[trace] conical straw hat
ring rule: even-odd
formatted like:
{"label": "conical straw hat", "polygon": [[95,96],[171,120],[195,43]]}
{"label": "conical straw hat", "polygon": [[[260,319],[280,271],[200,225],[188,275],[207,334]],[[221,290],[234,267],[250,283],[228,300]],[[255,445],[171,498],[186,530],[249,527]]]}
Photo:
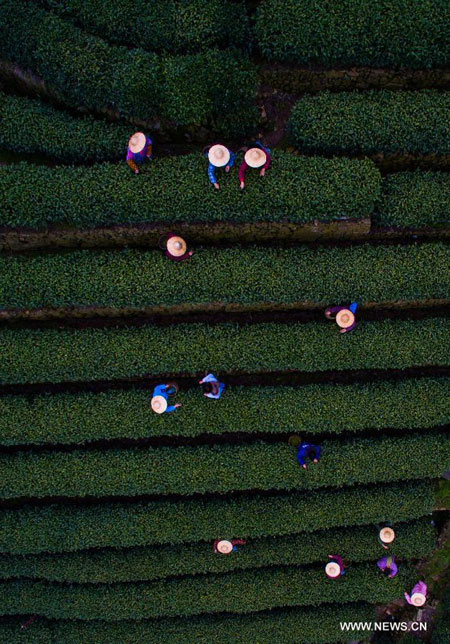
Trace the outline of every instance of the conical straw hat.
{"label": "conical straw hat", "polygon": [[326,565],[325,570],[326,572],[329,576],[334,578],[339,576],[341,572],[340,566],[335,562],[330,562]]}
{"label": "conical straw hat", "polygon": [[210,163],[216,167],[221,167],[226,166],[230,159],[230,153],[228,149],[224,146],[220,144],[216,144],[209,149],[208,156]]}
{"label": "conical straw hat", "polygon": [[217,545],[217,549],[220,553],[225,554],[229,554],[233,551],[233,546],[231,542],[227,540],[220,540]]}
{"label": "conical straw hat", "polygon": [[137,153],[141,152],[144,148],[146,143],[146,137],[144,133],[140,132],[135,132],[129,140],[129,148],[132,153]]}
{"label": "conical straw hat", "polygon": [[184,255],[187,249],[187,245],[184,239],[178,236],[174,236],[169,239],[168,240],[166,245],[168,250],[171,255],[178,257]]}
{"label": "conical straw hat", "polygon": [[419,607],[424,605],[426,601],[426,596],[421,593],[414,593],[411,597],[411,601],[414,606],[418,606]]}
{"label": "conical straw hat", "polygon": [[152,398],[151,403],[151,407],[153,411],[159,414],[164,413],[167,408],[167,401],[164,397],[160,395],[157,395]]}
{"label": "conical straw hat", "polygon": [[379,536],[381,540],[385,543],[390,543],[394,541],[395,537],[395,533],[393,529],[388,527],[385,527],[380,530]]}
{"label": "conical straw hat", "polygon": [[355,318],[354,314],[350,310],[346,309],[343,309],[337,313],[336,317],[336,321],[338,325],[342,328],[348,328],[354,324]]}
{"label": "conical straw hat", "polygon": [[259,168],[265,164],[267,158],[265,152],[258,148],[250,148],[245,154],[245,160],[248,166],[255,168]]}

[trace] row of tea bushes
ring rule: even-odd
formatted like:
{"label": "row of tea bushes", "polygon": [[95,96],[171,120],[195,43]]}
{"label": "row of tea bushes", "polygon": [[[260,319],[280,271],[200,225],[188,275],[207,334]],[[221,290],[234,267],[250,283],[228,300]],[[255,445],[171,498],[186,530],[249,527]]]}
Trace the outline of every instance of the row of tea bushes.
{"label": "row of tea bushes", "polygon": [[440,92],[435,90],[407,91],[370,90],[366,92],[351,92],[333,93],[326,91],[313,96],[305,96],[296,103],[291,114],[290,125],[294,141],[302,151],[330,154],[341,153],[348,155],[357,154],[405,154],[412,153],[450,155],[450,127],[448,119],[450,108],[450,92]]}
{"label": "row of tea bushes", "polygon": [[129,126],[113,124],[95,119],[90,116],[76,118],[37,99],[0,94],[0,148],[18,153],[43,154],[58,160],[69,162],[103,161],[109,159],[125,158],[129,137],[132,132]]}
{"label": "row of tea bushes", "polygon": [[[370,621],[373,617],[373,606],[362,602],[311,608],[303,607],[287,608],[247,614],[210,615],[187,618],[168,618],[155,620],[123,621],[107,622],[103,621],[47,620],[40,618],[23,630],[19,629],[16,618],[4,619],[0,622],[0,637],[9,644],[108,644],[119,642],[123,644],[178,644],[182,643],[209,644],[217,640],[231,644],[239,644],[244,641],[253,644],[256,632],[259,644],[291,644],[295,641],[300,644],[329,644],[342,641],[341,621],[351,622]],[[349,629],[348,635],[357,634],[356,630]]]}
{"label": "row of tea bushes", "polygon": [[187,2],[176,0],[110,0],[106,3],[102,3],[101,11],[97,0],[65,0],[64,4],[57,0],[32,0],[37,4],[56,13],[63,18],[70,20],[88,32],[119,45],[124,44],[160,53],[165,51],[170,53],[181,54],[193,53],[217,46],[222,48],[248,46],[248,21],[244,0],[191,0]]}
{"label": "row of tea bushes", "polygon": [[[112,390],[100,393],[84,392],[73,394],[58,393],[38,395],[32,398],[17,395],[0,397],[0,445],[38,444],[78,444],[89,441],[167,436],[190,437],[208,434],[219,435],[225,433],[298,433],[305,434],[355,432],[370,430],[407,430],[437,427],[448,422],[450,402],[448,396],[449,379],[445,378],[423,378],[350,385],[313,384],[295,388],[286,386],[268,387],[228,387],[220,402],[220,416],[216,408],[197,391],[181,391],[176,398],[183,406],[176,412],[160,416],[150,413],[149,406],[151,391],[127,390]],[[189,422],[180,422],[180,414],[183,419],[189,417]]]}
{"label": "row of tea bushes", "polygon": [[258,83],[256,69],[249,59],[238,53],[213,49],[185,56],[159,55],[139,49],[112,46],[100,38],[88,34],[68,22],[30,2],[22,0],[5,0],[0,7],[0,53],[3,57],[30,69],[44,79],[63,102],[74,107],[82,106],[98,111],[109,109],[123,116],[144,119],[161,118],[181,126],[204,124],[220,130],[220,119],[224,116],[227,134],[232,134],[233,126],[241,131],[244,114],[252,107]]}
{"label": "row of tea bushes", "polygon": [[[239,550],[238,556],[222,557],[215,554],[210,542],[122,549],[109,549],[57,554],[47,554],[22,556],[0,555],[0,578],[33,578],[59,582],[82,583],[107,583],[161,579],[176,576],[212,573],[222,573],[240,569],[257,568],[272,565],[303,565],[327,560],[328,553],[339,552],[343,559],[353,562],[375,560],[380,556],[380,545],[377,539],[377,528],[373,525],[333,529],[287,536],[263,538],[251,540]],[[437,533],[428,516],[410,522],[395,524],[396,539],[392,553],[403,559],[419,559],[428,555],[435,548]]]}
{"label": "row of tea bushes", "polygon": [[126,164],[98,164],[93,167],[63,168],[46,168],[25,163],[0,167],[0,191],[2,195],[2,208],[0,214],[0,225],[12,227],[23,226],[42,229],[52,223],[63,223],[83,228],[104,225],[151,222],[163,222],[172,224],[176,222],[279,222],[288,221],[299,223],[342,218],[357,219],[371,215],[380,193],[381,176],[372,161],[297,157],[285,152],[275,152],[272,167],[263,179],[255,172],[247,172],[245,191],[240,191],[236,167],[228,174],[220,173],[220,190],[216,191],[209,182],[207,175],[207,159],[198,154],[156,160],[142,169],[139,176],[134,175]]}
{"label": "row of tea bushes", "polygon": [[232,572],[221,575],[194,576],[149,582],[96,585],[65,585],[32,580],[0,581],[0,603],[4,615],[38,614],[49,618],[116,621],[123,619],[142,619],[227,612],[244,613],[288,606],[308,606],[326,603],[343,603],[355,601],[384,604],[402,597],[405,588],[416,582],[417,572],[411,564],[403,563],[395,579],[388,579],[373,564],[352,564],[351,571],[337,581],[328,579],[321,565],[310,568],[298,567],[284,567]]}
{"label": "row of tea bushes", "polygon": [[449,9],[448,0],[379,0],[374,4],[373,0],[343,0],[331,3],[327,0],[262,0],[256,11],[255,40],[260,52],[270,60],[304,65],[343,66],[396,67],[417,69],[447,66],[450,55],[450,42],[443,27],[443,20]]}
{"label": "row of tea bushes", "polygon": [[246,445],[219,445],[97,450],[55,451],[44,453],[22,452],[0,456],[0,494],[2,499],[60,497],[93,497],[157,495],[182,495],[228,493],[234,491],[263,490],[311,490],[323,487],[342,487],[348,485],[440,477],[450,462],[450,441],[446,433],[374,439],[352,439],[346,442],[332,441],[321,441],[322,455],[318,464],[304,471],[297,462],[295,449],[284,443],[267,443],[259,441]]}
{"label": "row of tea bushes", "polygon": [[305,308],[355,300],[361,305],[369,302],[386,303],[398,301],[411,302],[450,298],[450,291],[446,273],[450,257],[448,247],[440,242],[418,245],[374,246],[369,244],[344,248],[337,247],[257,248],[198,248],[190,259],[182,264],[169,261],[160,250],[143,251],[134,249],[106,251],[79,250],[71,253],[36,255],[0,255],[0,305],[2,309],[30,309],[68,307],[107,307],[129,310],[154,307],[165,311],[167,307],[182,306],[184,310],[204,310],[229,304],[236,308],[256,307],[271,304],[275,307],[300,303]]}
{"label": "row of tea bushes", "polygon": [[[4,360],[1,370],[2,383],[51,382],[121,378],[179,373],[195,375],[204,371],[206,365],[212,365],[219,373],[239,371],[258,372],[294,369],[311,371],[331,369],[378,368],[404,368],[423,365],[446,365],[447,360],[440,350],[449,324],[446,320],[438,318],[418,321],[389,321],[359,324],[357,333],[350,334],[344,341],[330,322],[287,325],[274,323],[258,324],[242,327],[232,324],[183,324],[168,328],[141,327],[123,329],[119,328],[72,330],[2,329],[0,338]],[[292,353],[292,347],[299,347],[298,352]],[[171,347],[168,354],[164,347]]]}
{"label": "row of tea bushes", "polygon": [[334,490],[319,490],[312,493],[259,494],[179,500],[159,500],[128,503],[121,502],[91,503],[85,506],[76,504],[56,504],[0,510],[0,553],[27,554],[69,552],[94,548],[124,547],[206,541],[213,541],[217,538],[251,538],[286,535],[305,531],[310,532],[342,526],[365,525],[382,521],[401,522],[431,514],[435,500],[431,481],[410,481],[406,487],[403,483],[376,484],[368,487],[356,486]]}
{"label": "row of tea bushes", "polygon": [[0,366],[0,384],[7,384],[90,381],[147,377],[165,377],[175,373],[195,377],[209,369],[222,376],[237,372],[258,373],[296,370],[308,372],[365,369],[401,369],[430,366],[448,366],[450,358],[442,348],[447,343],[450,321],[442,317],[418,320],[386,320],[379,322],[359,322],[356,332],[343,336],[332,321],[299,324],[263,323],[241,326],[229,323],[210,325],[202,323],[180,324],[167,327],[61,329],[0,329],[0,346],[2,358]]}

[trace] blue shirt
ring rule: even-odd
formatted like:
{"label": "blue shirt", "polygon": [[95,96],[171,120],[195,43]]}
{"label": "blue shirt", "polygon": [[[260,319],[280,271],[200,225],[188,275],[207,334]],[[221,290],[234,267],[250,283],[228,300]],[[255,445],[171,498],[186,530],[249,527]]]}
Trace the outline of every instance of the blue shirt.
{"label": "blue shirt", "polygon": [[352,302],[348,307],[350,311],[354,314],[355,314],[357,308],[357,304],[356,302]]}
{"label": "blue shirt", "polygon": [[213,374],[209,374],[203,379],[203,383],[208,382],[213,382],[218,383],[219,387],[219,390],[217,394],[209,393],[205,394],[206,397],[215,399],[219,399],[225,387],[225,383],[220,383],[217,379]]}
{"label": "blue shirt", "polygon": [[305,463],[305,459],[309,457],[312,452],[315,452],[315,458],[319,461],[321,451],[320,447],[315,445],[306,443],[301,443],[297,449],[297,461],[302,467]]}
{"label": "blue shirt", "polygon": [[[167,394],[165,385],[166,384],[156,385],[153,391],[153,397],[158,396],[158,395],[163,397],[167,402],[168,400],[168,394]],[[165,412],[171,412],[176,410],[176,406],[167,406]]]}
{"label": "blue shirt", "polygon": [[[217,166],[215,166],[210,162],[209,161],[208,168],[208,175],[209,181],[213,184],[217,183],[215,175],[215,170]],[[230,154],[230,158],[228,162],[225,167],[227,166],[232,167],[234,164],[235,158],[235,154],[229,150]],[[208,154],[205,154],[206,157],[208,157]]]}

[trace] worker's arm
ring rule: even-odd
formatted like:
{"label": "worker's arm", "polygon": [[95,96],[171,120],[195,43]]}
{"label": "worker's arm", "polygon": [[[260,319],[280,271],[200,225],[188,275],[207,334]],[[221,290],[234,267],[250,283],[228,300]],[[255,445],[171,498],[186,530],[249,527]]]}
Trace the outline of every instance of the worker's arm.
{"label": "worker's arm", "polygon": [[[238,172],[238,176],[240,183],[243,184],[245,179],[245,172],[248,166],[248,165],[245,160],[244,160],[241,165]],[[242,185],[240,186],[243,187]]]}
{"label": "worker's arm", "polygon": [[230,151],[230,157],[229,161],[226,166],[226,171],[228,168],[228,170],[232,167],[233,167],[235,160],[235,155],[234,153]]}
{"label": "worker's arm", "polygon": [[135,162],[131,159],[127,159],[127,163],[130,168],[134,173],[138,173],[139,171],[137,166]]}
{"label": "worker's arm", "polygon": [[209,162],[208,167],[208,178],[211,184],[218,187],[217,181],[215,175],[215,166]]}

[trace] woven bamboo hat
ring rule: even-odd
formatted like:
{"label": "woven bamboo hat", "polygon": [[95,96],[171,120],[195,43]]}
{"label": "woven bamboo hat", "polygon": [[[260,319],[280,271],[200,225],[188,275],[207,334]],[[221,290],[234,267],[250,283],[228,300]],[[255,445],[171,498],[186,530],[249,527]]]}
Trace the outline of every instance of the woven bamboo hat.
{"label": "woven bamboo hat", "polygon": [[173,236],[168,240],[166,245],[167,249],[171,255],[178,257],[184,255],[187,249],[187,245],[184,239],[178,236]]}
{"label": "woven bamboo hat", "polygon": [[380,530],[379,535],[380,539],[385,543],[390,543],[394,541],[395,537],[395,533],[393,529],[389,527],[385,527]]}
{"label": "woven bamboo hat", "polygon": [[336,321],[338,325],[342,328],[347,328],[353,325],[355,318],[354,314],[348,309],[343,309],[337,313],[336,317]]}
{"label": "woven bamboo hat", "polygon": [[411,601],[413,605],[419,607],[424,605],[426,601],[426,597],[424,594],[420,593],[413,593],[411,597]]}
{"label": "woven bamboo hat", "polygon": [[267,158],[265,152],[259,148],[250,148],[245,154],[245,161],[247,165],[254,168],[258,168],[262,166],[266,163]]}
{"label": "woven bamboo hat", "polygon": [[229,554],[233,551],[233,546],[231,542],[227,540],[222,540],[218,542],[217,547],[218,552],[222,554]]}
{"label": "woven bamboo hat", "polygon": [[141,152],[144,148],[146,143],[146,137],[144,133],[140,132],[135,132],[129,140],[129,148],[132,153],[137,153]]}
{"label": "woven bamboo hat", "polygon": [[340,566],[335,562],[331,561],[333,562],[330,562],[326,565],[325,570],[328,576],[335,578],[339,576],[341,572]]}
{"label": "woven bamboo hat", "polygon": [[167,409],[167,401],[164,397],[160,395],[157,395],[152,398],[151,402],[151,406],[152,410],[156,413],[161,414]]}
{"label": "woven bamboo hat", "polygon": [[216,144],[209,149],[208,156],[210,163],[216,167],[221,167],[226,166],[230,159],[230,153],[228,149],[224,146],[220,144]]}

